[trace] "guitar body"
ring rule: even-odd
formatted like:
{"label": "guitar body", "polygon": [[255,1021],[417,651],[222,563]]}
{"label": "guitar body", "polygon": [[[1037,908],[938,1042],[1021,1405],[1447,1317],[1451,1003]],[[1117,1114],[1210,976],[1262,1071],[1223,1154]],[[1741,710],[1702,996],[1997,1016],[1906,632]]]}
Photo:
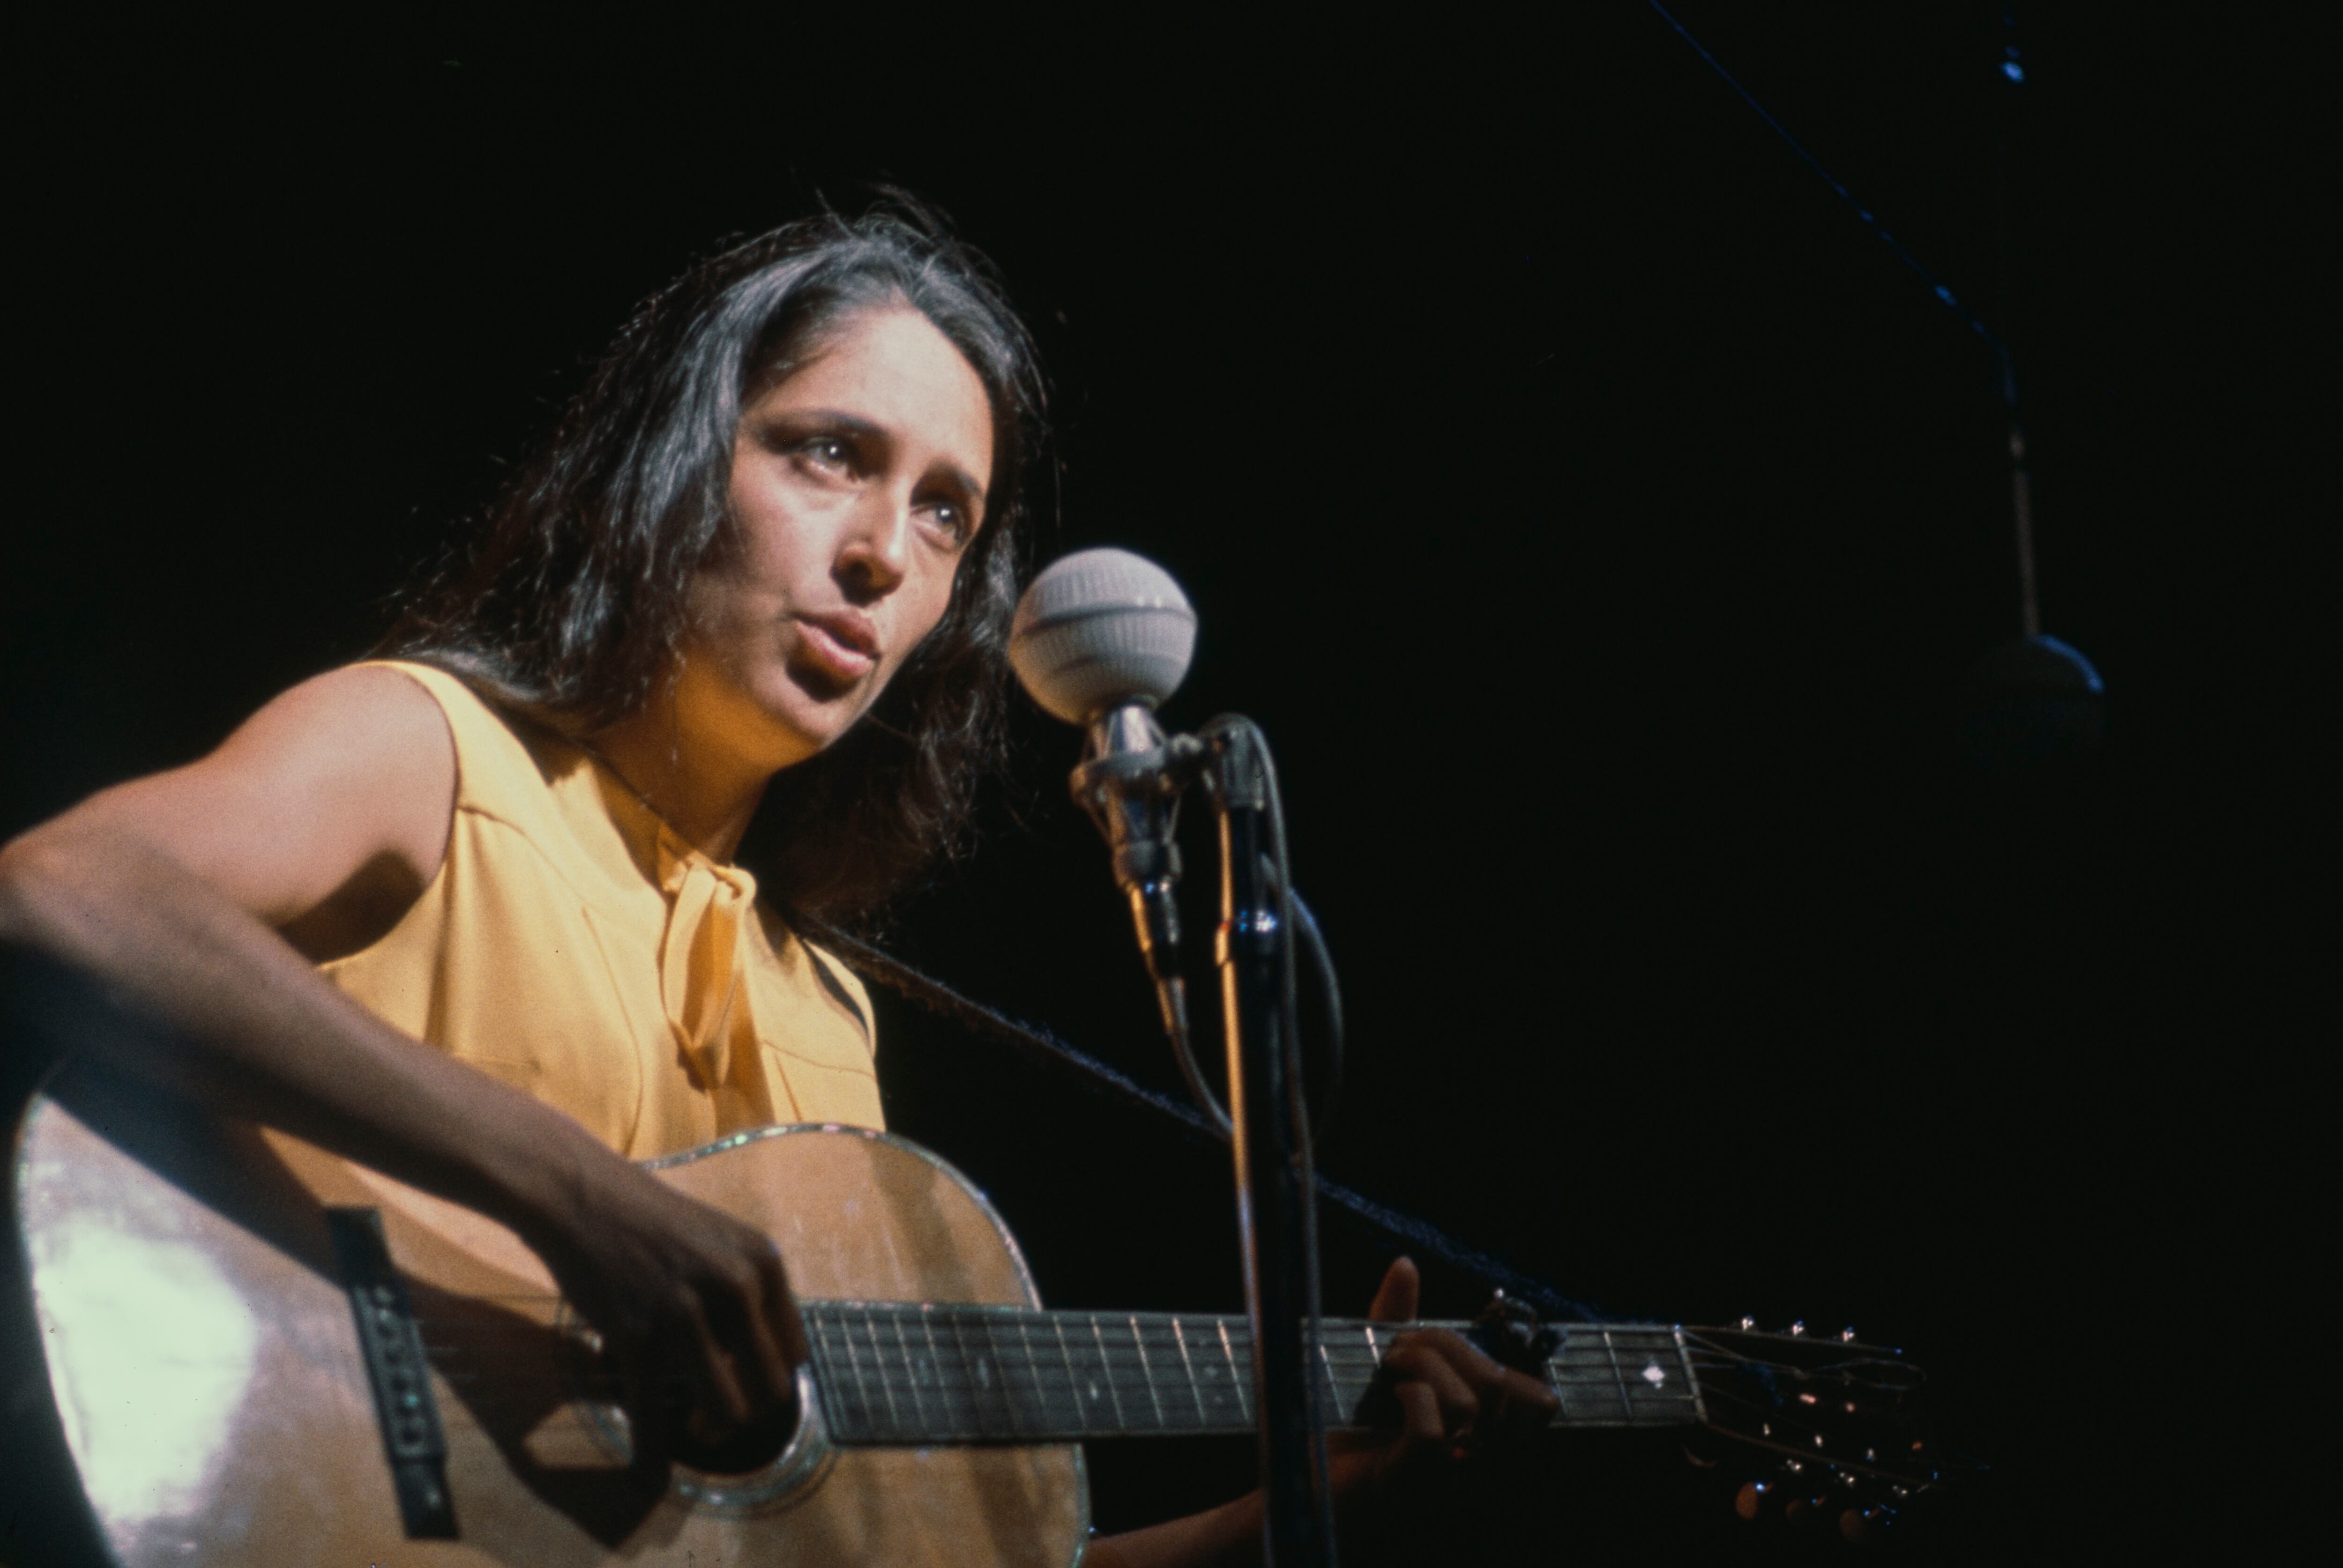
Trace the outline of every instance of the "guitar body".
{"label": "guitar body", "polygon": [[[1244,1319],[1186,1313],[1041,1311],[1017,1246],[979,1192],[935,1157],[900,1138],[838,1127],[772,1127],[649,1165],[658,1176],[772,1235],[796,1287],[809,1337],[795,1434],[742,1474],[638,1462],[591,1327],[568,1315],[538,1257],[503,1227],[290,1138],[68,1070],[19,1123],[15,1211],[40,1343],[67,1457],[35,1451],[6,1481],[43,1495],[45,1470],[77,1479],[106,1560],[130,1568],[319,1563],[379,1568],[803,1565],[966,1568],[1078,1564],[1089,1533],[1081,1441],[1252,1432],[1251,1328]],[[1926,1429],[1921,1372],[1895,1352],[1839,1336],[1617,1322],[1543,1326],[1498,1302],[1478,1322],[1418,1325],[1324,1320],[1317,1391],[1332,1425],[1373,1425],[1378,1369],[1395,1337],[1421,1325],[1462,1331],[1539,1373],[1558,1395],[1557,1425],[1588,1429],[1706,1429],[1780,1472],[1742,1499],[1755,1508],[1777,1484],[1802,1507],[1867,1530],[1949,1479]],[[42,1508],[70,1532],[70,1491]]]}
{"label": "guitar body", "polygon": [[[180,1111],[74,1077],[35,1102],[19,1133],[17,1213],[53,1392],[84,1490],[112,1555],[121,1564],[389,1564],[593,1568],[597,1565],[1073,1564],[1087,1537],[1087,1493],[1077,1443],[896,1447],[830,1445],[811,1422],[777,1462],[747,1476],[706,1476],[680,1465],[651,1481],[631,1465],[623,1421],[596,1380],[597,1360],[534,1253],[501,1226],[278,1133]],[[654,1163],[663,1180],[771,1233],[801,1298],[1039,1305],[1014,1241],[980,1193],[950,1167],[907,1141],[859,1130],[784,1126]],[[333,1227],[372,1210],[425,1352],[452,1538],[417,1538],[395,1483],[385,1424]]]}

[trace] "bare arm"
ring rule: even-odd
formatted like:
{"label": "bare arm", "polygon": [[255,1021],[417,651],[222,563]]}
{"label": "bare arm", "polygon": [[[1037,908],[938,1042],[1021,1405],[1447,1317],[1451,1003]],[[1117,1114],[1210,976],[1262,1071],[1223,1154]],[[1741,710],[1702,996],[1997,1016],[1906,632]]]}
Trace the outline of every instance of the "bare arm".
{"label": "bare arm", "polygon": [[42,951],[106,983],[134,1006],[174,1026],[168,1037],[112,1040],[107,1065],[266,1122],[500,1220],[528,1241],[639,1373],[689,1377],[703,1411],[721,1420],[749,1421],[785,1401],[798,1332],[777,1254],[764,1237],[646,1177],[563,1114],[397,1033],[325,981],[277,929],[327,926],[358,905],[408,904],[437,872],[447,842],[456,776],[454,747],[436,702],[397,671],[360,668],[325,675],[277,699],[204,760],[105,791],[0,849],[0,940]]}
{"label": "bare arm", "polygon": [[[445,852],[455,779],[453,746],[432,699],[396,671],[340,671],[287,692],[201,762],[106,790],[0,849],[0,938],[37,949],[111,985],[132,1005],[176,1027],[166,1055],[153,1039],[113,1044],[138,1054],[107,1064],[275,1124],[510,1222],[554,1210],[579,1136],[555,1113],[408,1040],[339,993],[274,929],[312,915],[347,885],[369,879],[424,887]],[[469,1132],[511,1116],[520,1135],[478,1141]]]}

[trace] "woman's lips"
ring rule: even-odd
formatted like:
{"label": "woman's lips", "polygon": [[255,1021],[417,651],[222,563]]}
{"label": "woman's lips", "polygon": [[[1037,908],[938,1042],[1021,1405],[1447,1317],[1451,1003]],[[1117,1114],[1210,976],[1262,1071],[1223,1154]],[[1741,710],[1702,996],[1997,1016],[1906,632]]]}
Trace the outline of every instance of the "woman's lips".
{"label": "woman's lips", "polygon": [[876,638],[861,628],[832,623],[823,618],[799,617],[799,648],[808,658],[831,678],[841,682],[858,681],[876,668]]}

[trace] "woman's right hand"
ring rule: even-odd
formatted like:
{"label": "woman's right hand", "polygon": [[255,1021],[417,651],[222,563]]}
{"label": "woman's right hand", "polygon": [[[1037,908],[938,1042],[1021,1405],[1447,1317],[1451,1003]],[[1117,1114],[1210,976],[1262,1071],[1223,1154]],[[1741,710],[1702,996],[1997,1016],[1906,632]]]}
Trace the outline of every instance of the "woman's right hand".
{"label": "woman's right hand", "polygon": [[639,1463],[658,1470],[679,1449],[708,1469],[744,1469],[776,1451],[796,1422],[793,1371],[807,1356],[804,1331],[778,1248],[767,1234],[664,1183],[616,1156],[596,1161],[597,1144],[561,1213],[520,1229],[550,1268],[566,1296],[601,1336],[604,1353],[620,1381]]}

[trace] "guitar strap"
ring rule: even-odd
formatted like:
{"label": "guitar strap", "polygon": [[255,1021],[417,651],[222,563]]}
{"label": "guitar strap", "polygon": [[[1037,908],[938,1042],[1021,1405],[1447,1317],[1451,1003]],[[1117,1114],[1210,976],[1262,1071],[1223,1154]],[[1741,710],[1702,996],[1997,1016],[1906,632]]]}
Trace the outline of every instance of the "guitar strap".
{"label": "guitar strap", "polygon": [[806,950],[812,968],[820,982],[832,998],[853,1017],[864,1034],[867,1047],[875,1037],[872,1021],[865,1014],[861,1004],[834,968],[828,958],[806,943]]}
{"label": "guitar strap", "polygon": [[[972,1034],[1013,1048],[1030,1059],[1071,1072],[1101,1099],[1154,1115],[1193,1141],[1224,1143],[1227,1136],[1195,1109],[1140,1082],[1042,1027],[1011,1018],[858,938],[796,910],[783,910],[783,919],[802,936],[824,946],[859,973],[928,1011],[958,1023]],[[1543,1318],[1601,1322],[1605,1316],[1487,1251],[1457,1240],[1429,1221],[1386,1205],[1320,1174],[1315,1182],[1320,1198],[1420,1256],[1436,1259],[1532,1305]],[[847,995],[844,985],[817,961],[817,970],[834,994]]]}

